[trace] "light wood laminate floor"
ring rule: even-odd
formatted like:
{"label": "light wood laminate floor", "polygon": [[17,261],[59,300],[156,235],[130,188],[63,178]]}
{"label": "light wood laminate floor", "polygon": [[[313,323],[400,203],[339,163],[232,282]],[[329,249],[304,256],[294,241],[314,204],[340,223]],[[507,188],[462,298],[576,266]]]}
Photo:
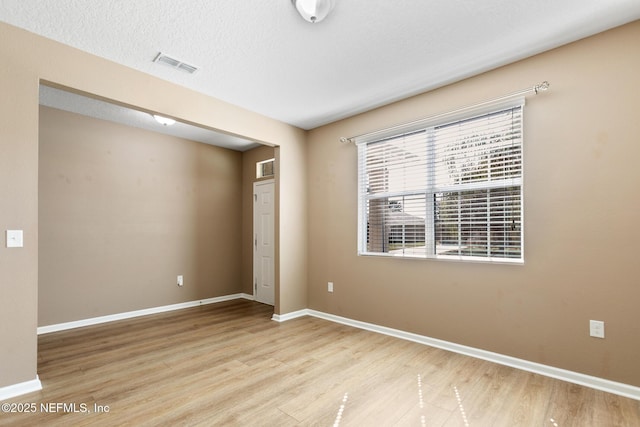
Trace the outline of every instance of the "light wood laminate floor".
{"label": "light wood laminate floor", "polygon": [[2,403],[33,405],[35,413],[0,413],[0,425],[33,426],[191,426],[556,426],[640,426],[640,402],[438,349],[309,317],[278,323],[270,320],[273,308],[246,300],[226,302],[39,336],[39,373],[44,389]]}

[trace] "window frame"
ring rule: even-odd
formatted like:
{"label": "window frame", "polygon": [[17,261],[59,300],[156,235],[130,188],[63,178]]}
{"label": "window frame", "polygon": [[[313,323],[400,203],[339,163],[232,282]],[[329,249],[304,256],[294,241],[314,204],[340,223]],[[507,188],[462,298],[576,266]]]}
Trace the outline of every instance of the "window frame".
{"label": "window frame", "polygon": [[[525,98],[518,98],[504,101],[488,103],[428,118],[354,138],[358,151],[358,199],[357,242],[358,256],[374,256],[394,258],[449,260],[470,262],[523,264],[525,253],[524,228],[524,134]],[[373,195],[365,194],[369,184],[362,181],[366,178],[366,152],[369,145],[414,133],[425,132],[429,144],[435,144],[433,137],[436,129],[447,125],[497,113],[521,107],[520,139],[521,141],[519,155],[520,168],[518,178],[511,177],[500,180],[490,180],[439,186],[432,181],[419,190],[412,189],[401,191],[384,192]],[[511,187],[519,187],[519,257],[490,256],[491,234],[491,222],[487,221],[488,235],[486,243],[488,252],[486,256],[438,254],[436,248],[436,234],[435,203],[427,203],[427,200],[445,192],[458,192],[487,190],[487,216],[491,209],[491,190],[497,188],[507,189]],[[421,195],[425,196],[425,225],[424,237],[425,249],[424,254],[407,253],[395,253],[372,251],[368,250],[369,225],[367,207],[368,201]],[[427,166],[428,174],[434,173],[436,161],[430,159]],[[462,251],[462,244],[458,241],[458,251]],[[383,238],[389,239],[392,233],[387,236],[383,234]]]}
{"label": "window frame", "polygon": [[[272,158],[256,162],[256,179],[264,179],[273,178],[275,175],[275,158]],[[271,173],[265,173],[266,166],[270,164]]]}

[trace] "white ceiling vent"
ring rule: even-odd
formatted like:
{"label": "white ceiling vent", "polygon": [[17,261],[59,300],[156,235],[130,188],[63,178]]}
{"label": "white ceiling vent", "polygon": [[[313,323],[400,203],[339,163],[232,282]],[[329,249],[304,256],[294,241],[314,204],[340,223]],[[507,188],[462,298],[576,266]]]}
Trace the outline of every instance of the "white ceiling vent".
{"label": "white ceiling vent", "polygon": [[194,65],[189,64],[177,59],[163,53],[160,51],[153,61],[154,62],[161,63],[191,74],[195,73],[198,69],[198,67]]}

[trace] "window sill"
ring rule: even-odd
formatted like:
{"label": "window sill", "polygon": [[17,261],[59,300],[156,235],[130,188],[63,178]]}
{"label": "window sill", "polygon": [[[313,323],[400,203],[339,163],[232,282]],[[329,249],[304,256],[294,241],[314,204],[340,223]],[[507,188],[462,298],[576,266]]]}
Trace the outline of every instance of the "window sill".
{"label": "window sill", "polygon": [[519,258],[475,257],[471,256],[433,255],[425,256],[421,255],[401,254],[380,253],[370,252],[359,252],[357,256],[387,258],[399,259],[418,260],[430,260],[454,262],[479,263],[486,264],[524,265],[524,260]]}

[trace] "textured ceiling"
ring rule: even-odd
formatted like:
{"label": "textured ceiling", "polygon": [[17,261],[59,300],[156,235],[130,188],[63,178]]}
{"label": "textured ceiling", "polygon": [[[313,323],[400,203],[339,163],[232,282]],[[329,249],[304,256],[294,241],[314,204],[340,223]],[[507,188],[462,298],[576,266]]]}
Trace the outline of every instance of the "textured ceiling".
{"label": "textured ceiling", "polygon": [[[640,0],[458,0],[436,1],[412,0],[336,0],[336,7],[326,20],[312,25],[300,18],[289,0],[1,0],[0,20],[97,55],[299,127],[309,129],[400,99],[444,85],[640,18]],[[152,62],[158,52],[163,52],[202,68],[192,75]]]}

